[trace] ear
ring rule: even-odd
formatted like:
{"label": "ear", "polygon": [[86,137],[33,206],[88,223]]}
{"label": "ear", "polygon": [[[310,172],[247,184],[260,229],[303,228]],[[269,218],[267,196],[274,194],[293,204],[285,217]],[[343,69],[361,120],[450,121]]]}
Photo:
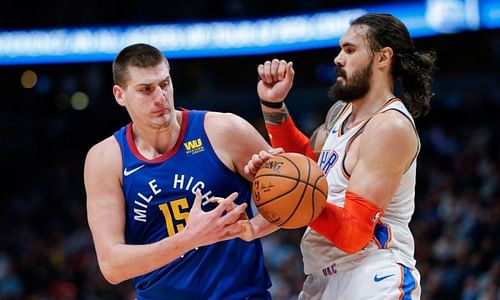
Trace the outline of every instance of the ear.
{"label": "ear", "polygon": [[392,48],[390,47],[383,47],[379,52],[379,59],[378,64],[381,66],[390,66],[391,62],[392,62],[393,52]]}
{"label": "ear", "polygon": [[113,93],[114,96],[117,103],[122,106],[125,106],[124,93],[123,89],[118,85],[115,84],[112,89]]}

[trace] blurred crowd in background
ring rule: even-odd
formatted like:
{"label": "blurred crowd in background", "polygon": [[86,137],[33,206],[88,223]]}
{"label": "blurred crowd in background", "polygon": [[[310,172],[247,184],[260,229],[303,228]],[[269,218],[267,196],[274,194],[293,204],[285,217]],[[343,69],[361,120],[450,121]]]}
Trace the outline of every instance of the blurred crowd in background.
{"label": "blurred crowd in background", "polygon": [[[100,273],[87,223],[82,171],[85,155],[90,146],[109,135],[128,122],[127,115],[114,101],[112,93],[111,62],[90,64],[49,65],[0,67],[3,97],[0,103],[0,170],[3,174],[0,194],[0,299],[134,299],[130,281],[114,286],[107,283]],[[438,69],[435,82],[435,94],[430,114],[416,122],[422,145],[418,164],[416,209],[411,225],[416,241],[417,266],[422,274],[422,299],[500,300],[500,181],[500,66],[500,31],[466,33],[418,40],[416,44],[435,49],[438,53]],[[176,106],[191,109],[206,109],[237,113],[249,121],[265,136],[265,132],[256,93],[257,64],[276,55],[179,60],[171,60]],[[312,51],[284,53],[278,57],[294,61],[296,80],[287,104],[299,127],[308,134],[320,123],[331,103],[326,94],[335,77],[332,61],[339,49],[324,49]],[[263,239],[266,261],[273,280],[273,299],[281,300],[296,299],[304,279],[299,244],[303,229],[279,231]],[[271,14],[283,6],[283,13],[327,7],[327,1],[265,1],[221,1],[217,2],[193,1],[165,1],[175,8],[170,10],[163,1],[156,1],[167,19],[205,18],[205,14],[218,17]],[[112,5],[99,1],[102,10],[94,9],[97,4],[91,1],[80,9],[82,23],[103,22],[104,16],[96,15],[110,12]],[[31,24],[10,18],[3,23],[3,27],[36,26],[47,7],[39,3],[26,12],[31,18]],[[83,90],[89,97],[89,106],[83,110],[74,110],[69,103],[69,94]],[[38,85],[30,89],[22,88],[18,79],[29,68],[39,75]],[[160,20],[139,13],[150,9],[132,1],[130,8],[137,22]],[[67,1],[58,1],[60,6],[49,8],[72,15]],[[109,15],[108,22],[124,22],[129,15]],[[67,26],[62,17],[43,26]],[[220,9],[216,15],[210,3],[221,4]],[[0,10],[0,19],[8,14],[8,10]],[[187,2],[196,10],[183,9]]]}

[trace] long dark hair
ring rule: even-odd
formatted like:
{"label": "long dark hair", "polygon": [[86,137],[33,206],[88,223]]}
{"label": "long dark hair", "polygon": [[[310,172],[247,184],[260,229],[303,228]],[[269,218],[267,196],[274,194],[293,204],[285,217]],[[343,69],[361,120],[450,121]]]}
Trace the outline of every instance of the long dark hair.
{"label": "long dark hair", "polygon": [[433,75],[435,66],[436,55],[433,50],[423,50],[417,51],[406,27],[400,20],[389,14],[380,14],[370,13],[357,18],[350,25],[366,25],[369,27],[367,37],[370,46],[374,52],[378,51],[384,47],[391,47],[394,54],[394,59],[391,72],[395,80],[401,80],[401,84],[404,98],[408,101],[409,106],[409,110],[415,118],[426,114],[430,108],[430,101],[433,95],[432,88]]}

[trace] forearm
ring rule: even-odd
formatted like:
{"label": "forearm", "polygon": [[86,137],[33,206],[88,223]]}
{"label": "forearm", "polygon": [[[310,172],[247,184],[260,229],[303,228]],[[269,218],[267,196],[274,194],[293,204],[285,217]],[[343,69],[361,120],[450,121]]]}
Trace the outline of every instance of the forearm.
{"label": "forearm", "polygon": [[279,227],[267,221],[261,214],[258,214],[250,220],[250,223],[252,227],[253,235],[253,239],[260,238],[269,234],[279,229]]}
{"label": "forearm", "polygon": [[338,248],[347,253],[355,253],[361,250],[370,240],[373,235],[374,228],[384,211],[366,199],[352,192],[347,191],[345,202],[343,207],[328,203],[320,215],[309,224],[311,228],[332,242]]}
{"label": "forearm", "polygon": [[317,157],[313,152],[309,142],[309,138],[302,133],[295,125],[284,103],[283,102],[281,108],[272,108],[263,104],[262,109],[267,130],[269,135],[270,141],[273,147],[283,147],[286,152],[294,152],[304,154],[317,161]]}
{"label": "forearm", "polygon": [[142,245],[120,244],[116,244],[110,247],[106,253],[98,254],[100,268],[106,280],[113,284],[117,284],[124,281],[153,271],[171,262],[195,247],[181,232],[177,234],[154,243]]}
{"label": "forearm", "polygon": [[263,114],[264,119],[266,126],[269,125],[280,125],[284,123],[285,121],[289,116],[289,112],[284,102],[280,102],[278,106],[280,107],[274,107],[275,105],[271,107],[263,103],[268,103],[266,102],[261,100],[261,107]]}

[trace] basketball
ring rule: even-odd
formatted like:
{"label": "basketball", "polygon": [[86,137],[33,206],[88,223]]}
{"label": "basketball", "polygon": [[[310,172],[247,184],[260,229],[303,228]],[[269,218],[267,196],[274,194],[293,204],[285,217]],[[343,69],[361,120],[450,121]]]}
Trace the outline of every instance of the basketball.
{"label": "basketball", "polygon": [[275,156],[266,161],[259,169],[256,174],[252,187],[252,192],[257,209],[266,220],[282,228],[292,229],[306,226],[319,215],[325,206],[328,192],[328,187],[326,179],[323,172],[316,162],[309,158],[301,154],[295,153],[284,153]]}

